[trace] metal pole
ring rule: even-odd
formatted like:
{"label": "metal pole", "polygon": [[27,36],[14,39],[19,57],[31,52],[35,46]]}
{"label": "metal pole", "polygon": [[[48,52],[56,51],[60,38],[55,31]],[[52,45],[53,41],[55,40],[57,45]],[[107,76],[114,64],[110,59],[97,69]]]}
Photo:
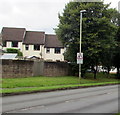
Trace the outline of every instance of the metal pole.
{"label": "metal pole", "polygon": [[[82,12],[80,12],[80,45],[79,47],[80,49],[79,48],[80,52],[81,54],[81,45],[82,33]],[[79,79],[81,79],[81,64],[79,64]]]}

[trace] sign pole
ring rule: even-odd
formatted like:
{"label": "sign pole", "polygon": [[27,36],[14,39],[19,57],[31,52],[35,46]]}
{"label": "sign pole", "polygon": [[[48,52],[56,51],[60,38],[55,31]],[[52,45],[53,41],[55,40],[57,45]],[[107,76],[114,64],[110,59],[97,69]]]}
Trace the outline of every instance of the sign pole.
{"label": "sign pole", "polygon": [[[81,10],[80,13],[80,47],[79,45],[80,49],[79,48],[80,52],[79,52],[81,56],[81,45],[82,33],[82,13],[87,11],[85,10]],[[79,63],[79,79],[81,79],[81,63]]]}
{"label": "sign pole", "polygon": [[[80,12],[80,44],[79,49],[80,47],[79,51],[80,49],[80,55],[81,53],[81,44],[82,32],[82,12]],[[79,64],[79,79],[81,79],[81,64]]]}

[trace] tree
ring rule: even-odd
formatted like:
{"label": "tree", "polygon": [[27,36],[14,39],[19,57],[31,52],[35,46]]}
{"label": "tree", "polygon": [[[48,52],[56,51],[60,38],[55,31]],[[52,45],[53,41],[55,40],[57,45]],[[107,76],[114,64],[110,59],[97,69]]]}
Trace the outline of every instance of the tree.
{"label": "tree", "polygon": [[119,25],[117,33],[115,39],[116,37],[116,48],[115,49],[113,61],[114,65],[117,69],[117,78],[119,78],[120,80],[120,27]]}
{"label": "tree", "polygon": [[58,37],[63,43],[67,48],[65,55],[65,57],[68,61],[72,62],[76,62],[76,55],[78,51],[79,53],[79,37],[80,15],[80,11],[84,9],[85,10],[88,12],[84,13],[83,14],[83,25],[82,48],[82,52],[84,52],[84,63],[82,66],[82,73],[85,73],[86,70],[91,67],[93,69],[94,73],[94,77],[96,80],[97,66],[102,63],[101,62],[102,55],[104,55],[104,50],[108,51],[111,47],[114,47],[115,43],[114,37],[116,33],[116,26],[112,20],[116,20],[112,18],[113,13],[111,12],[116,12],[116,10],[114,9],[109,9],[109,4],[105,4],[102,2],[88,3],[86,2],[71,2],[66,5],[62,16],[59,13],[59,18],[60,22],[58,26],[55,30]]}

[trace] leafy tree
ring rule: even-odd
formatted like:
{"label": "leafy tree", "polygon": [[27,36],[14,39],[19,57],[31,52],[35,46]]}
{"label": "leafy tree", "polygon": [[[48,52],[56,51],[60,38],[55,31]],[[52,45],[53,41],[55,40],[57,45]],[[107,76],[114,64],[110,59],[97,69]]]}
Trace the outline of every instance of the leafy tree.
{"label": "leafy tree", "polygon": [[117,69],[117,76],[120,80],[120,27],[119,25],[117,33],[115,39],[116,37],[116,48],[115,49],[113,61],[114,65]]}
{"label": "leafy tree", "polygon": [[[80,11],[84,9],[85,11],[86,9],[86,13],[83,13],[83,24],[82,35],[83,33],[82,40],[82,51],[84,54],[84,63],[82,66],[82,73],[85,73],[86,69],[91,67],[93,69],[94,73],[94,77],[96,80],[97,66],[102,63],[101,61],[103,57],[104,54],[110,50],[110,48],[115,46],[115,42],[114,37],[116,33],[117,28],[116,30],[115,20],[117,19],[113,19],[113,12],[117,12],[116,11],[115,9],[109,9],[109,4],[105,4],[102,2],[91,2],[93,3],[87,2],[69,2],[65,7],[64,11],[62,15],[59,14],[59,18],[60,22],[58,26],[55,30],[58,37],[63,43],[67,48],[66,49],[65,57],[68,61],[72,62],[76,62],[76,56],[77,52],[79,52],[79,37],[80,15]],[[107,60],[108,57],[104,59]]]}

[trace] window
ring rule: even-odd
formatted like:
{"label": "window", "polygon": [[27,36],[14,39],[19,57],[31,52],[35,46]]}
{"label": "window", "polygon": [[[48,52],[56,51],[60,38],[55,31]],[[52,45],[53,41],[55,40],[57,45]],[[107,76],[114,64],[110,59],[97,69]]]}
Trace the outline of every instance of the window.
{"label": "window", "polygon": [[3,43],[3,47],[6,47],[7,43],[5,40]]}
{"label": "window", "polygon": [[16,41],[12,41],[12,47],[18,47],[18,42]]}
{"label": "window", "polygon": [[29,45],[25,45],[25,49],[28,50],[29,50]]}
{"label": "window", "polygon": [[34,50],[40,50],[40,45],[34,45]]}
{"label": "window", "polygon": [[59,48],[55,48],[55,52],[56,54],[60,54],[61,53],[61,49]]}
{"label": "window", "polygon": [[46,53],[50,53],[50,48],[46,48]]}

